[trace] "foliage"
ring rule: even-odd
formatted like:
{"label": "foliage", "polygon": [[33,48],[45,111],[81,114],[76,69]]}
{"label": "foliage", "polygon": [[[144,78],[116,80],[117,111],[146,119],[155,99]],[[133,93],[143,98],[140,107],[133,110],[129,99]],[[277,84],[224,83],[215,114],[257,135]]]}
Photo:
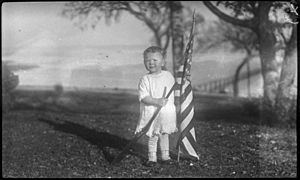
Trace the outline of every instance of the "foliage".
{"label": "foliage", "polygon": [[[107,24],[110,25],[113,19],[114,21],[119,22],[121,17],[124,12],[126,12],[132,15],[139,20],[143,22],[153,31],[154,35],[154,41],[159,45],[166,48],[168,44],[170,33],[170,3],[162,1],[134,1],[130,2],[126,1],[117,1],[113,2],[109,1],[104,1],[92,2],[86,1],[84,2],[69,2],[65,4],[65,7],[62,12],[63,16],[75,21],[75,25],[79,26],[82,30],[90,27],[95,28],[98,22],[104,17]],[[185,28],[186,36],[188,36],[190,31],[191,19],[193,11],[190,7],[186,7],[188,8],[184,8],[183,16],[188,18],[184,18],[183,27]],[[204,17],[200,13],[196,13],[195,17],[196,21],[196,25],[200,26],[201,23],[204,22]]]}
{"label": "foliage", "polygon": [[298,112],[297,107],[297,96],[293,96],[295,97],[291,100],[292,102],[292,106],[289,110],[287,114],[289,118],[288,122],[286,123],[288,123],[290,127],[295,128],[297,123],[297,110]]}
{"label": "foliage", "polygon": [[295,96],[290,97],[292,98],[286,99],[285,100],[285,104],[288,104],[289,108],[280,107],[282,108],[280,109],[282,110],[278,111],[278,107],[273,107],[273,110],[276,115],[276,119],[277,118],[279,123],[282,124],[282,122],[286,122],[282,125],[289,127],[296,127],[297,117],[297,97]]}
{"label": "foliage", "polygon": [[5,113],[8,110],[13,106],[14,102],[13,92],[19,83],[19,81],[18,76],[13,73],[9,68],[7,64],[2,62],[2,109]]}
{"label": "foliage", "polygon": [[[287,13],[291,11],[290,2],[286,2],[282,1],[280,2],[276,1],[272,2],[248,1],[218,1],[215,6],[225,7],[227,13],[224,13],[214,8],[213,7],[212,3],[205,2],[204,4],[216,14],[223,20],[229,23],[235,29],[234,27],[239,28],[247,28],[246,32],[251,34],[255,33],[260,39],[265,39],[259,31],[259,23],[266,23],[268,26],[268,31],[272,32],[276,37],[277,44],[276,47],[283,48],[289,41],[291,36],[291,32],[293,25],[287,21],[286,17],[290,16],[294,13]],[[250,40],[252,47],[254,44],[254,49],[258,49],[260,45],[256,36],[254,41]],[[267,18],[263,20],[258,18],[261,16],[266,16]],[[231,15],[226,15],[229,13]],[[262,12],[262,10],[266,10]],[[219,27],[222,28],[222,26]]]}
{"label": "foliage", "polygon": [[296,127],[297,119],[297,98],[295,97],[290,99],[285,99],[287,105],[288,103],[290,107],[289,108],[285,108],[277,109],[279,108],[274,105],[269,104],[271,103],[266,103],[266,101],[260,101],[262,102],[261,117],[261,123],[269,126],[276,127],[283,127],[292,128]]}
{"label": "foliage", "polygon": [[214,48],[222,47],[223,45],[227,45],[231,48],[229,50],[232,52],[241,51],[245,51],[250,54],[257,53],[258,47],[258,43],[256,34],[250,30],[246,28],[235,26],[222,20],[218,21],[214,21],[209,24],[204,24],[198,35],[196,39],[198,45],[196,50],[200,52],[204,52],[210,50]]}
{"label": "foliage", "polygon": [[[228,9],[231,10],[231,15],[232,13],[233,17],[240,19],[250,19],[256,16],[257,10],[257,8],[259,8],[261,2],[257,1],[219,1],[215,4],[218,6],[222,5]],[[270,2],[270,4],[268,5],[272,6],[272,15],[277,15],[278,11],[282,10],[286,12],[289,11],[289,2],[279,1],[273,1],[275,2]]]}
{"label": "foliage", "polygon": [[98,22],[104,17],[107,24],[111,23],[112,19],[119,21],[121,16],[124,11],[132,15],[139,20],[145,23],[148,27],[153,33],[154,37],[153,39],[156,44],[166,49],[168,47],[170,36],[170,7],[168,2],[160,1],[79,1],[77,2],[67,2],[65,5],[65,9],[63,9],[62,14],[63,16],[71,19],[76,21],[76,25],[80,27],[83,30],[90,26],[93,28],[95,28]]}
{"label": "foliage", "polygon": [[248,98],[243,101],[242,106],[244,110],[247,115],[247,116],[254,117],[258,117],[260,116],[261,108],[261,100],[258,98]]}
{"label": "foliage", "polygon": [[[284,17],[291,15],[286,13],[286,12],[290,11],[290,7],[289,2],[271,2],[249,1],[219,1],[214,4],[220,7],[224,7],[227,9],[226,13],[222,12],[218,9],[216,9],[212,3],[204,2],[205,5],[223,20],[235,26],[246,28],[253,31],[249,33],[255,33],[261,39],[265,39],[259,31],[259,23],[267,23],[270,32],[276,34],[276,41],[280,41],[282,38],[286,42],[278,42],[281,43],[287,43],[287,39],[291,36],[289,32],[292,28],[292,24],[287,22]],[[261,16],[265,16],[267,17],[264,21],[266,20],[268,22],[262,22],[263,20],[258,18]],[[259,42],[256,42],[255,49],[259,48]],[[262,10],[266,10],[262,12]]]}
{"label": "foliage", "polygon": [[215,4],[218,6],[219,5],[223,5],[227,8],[233,11],[234,12],[232,12],[235,18],[245,18],[246,13],[249,17],[253,17],[253,11],[256,7],[257,9],[258,3],[255,1],[223,1],[219,1]]}
{"label": "foliage", "polygon": [[[273,127],[280,127],[295,128],[296,126],[296,118],[297,104],[297,100],[296,95],[294,98],[290,99],[291,103],[291,108],[290,108],[285,111],[281,111],[282,115],[278,117],[278,111],[276,107],[269,104],[263,104],[266,102],[261,98],[252,98],[248,99],[248,98],[243,100],[242,103],[243,110],[247,116],[252,117],[258,117],[260,118],[260,122],[258,122],[262,125],[265,125]],[[284,117],[287,119],[285,120],[280,120],[279,117]]]}

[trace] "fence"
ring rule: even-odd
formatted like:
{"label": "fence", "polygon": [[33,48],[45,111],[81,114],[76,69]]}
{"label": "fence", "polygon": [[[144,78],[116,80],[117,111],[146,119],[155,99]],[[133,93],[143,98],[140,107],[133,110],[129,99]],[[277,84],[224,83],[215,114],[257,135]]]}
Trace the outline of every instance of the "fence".
{"label": "fence", "polygon": [[[196,90],[201,92],[218,93],[226,93],[226,92],[225,88],[231,85],[233,86],[234,82],[234,76],[230,76],[230,77],[223,78],[203,83],[195,87]],[[261,73],[261,69],[255,69],[249,73],[250,76],[249,77],[254,76]],[[239,81],[241,81],[247,79],[248,77],[248,73],[246,72],[242,73],[241,73],[239,77]]]}

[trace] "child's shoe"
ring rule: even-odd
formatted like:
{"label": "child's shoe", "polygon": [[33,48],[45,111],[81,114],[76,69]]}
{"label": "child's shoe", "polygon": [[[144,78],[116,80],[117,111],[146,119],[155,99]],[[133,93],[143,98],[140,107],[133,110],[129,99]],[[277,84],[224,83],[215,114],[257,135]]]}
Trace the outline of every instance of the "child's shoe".
{"label": "child's shoe", "polygon": [[149,167],[155,167],[157,164],[157,162],[151,161],[146,161],[144,164],[144,166]]}

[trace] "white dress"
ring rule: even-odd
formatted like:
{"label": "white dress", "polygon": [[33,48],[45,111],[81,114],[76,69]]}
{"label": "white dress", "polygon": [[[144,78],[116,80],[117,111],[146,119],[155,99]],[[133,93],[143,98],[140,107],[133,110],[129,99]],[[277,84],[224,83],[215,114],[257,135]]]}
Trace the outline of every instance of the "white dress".
{"label": "white dress", "polygon": [[[152,117],[157,108],[157,107],[150,105],[149,106],[140,101],[147,96],[150,96],[154,98],[162,98],[163,96],[164,87],[167,87],[166,95],[172,87],[175,82],[173,75],[167,71],[163,71],[159,74],[147,74],[142,77],[139,82],[138,88],[140,105],[140,114],[138,122],[136,129],[136,133],[141,131],[148,123]],[[177,131],[176,124],[176,110],[174,102],[174,90],[170,96],[169,95],[168,101],[166,105],[162,107],[157,117],[153,122],[151,126],[146,135],[150,137],[154,135],[158,135],[164,133],[170,134]]]}

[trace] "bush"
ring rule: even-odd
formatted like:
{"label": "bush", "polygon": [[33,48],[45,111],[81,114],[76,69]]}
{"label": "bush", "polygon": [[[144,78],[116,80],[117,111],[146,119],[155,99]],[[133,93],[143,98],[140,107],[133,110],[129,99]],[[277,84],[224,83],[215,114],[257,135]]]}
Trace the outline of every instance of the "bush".
{"label": "bush", "polygon": [[6,112],[13,107],[14,103],[14,97],[13,93],[15,89],[19,83],[19,79],[18,76],[13,73],[9,68],[7,64],[2,62],[2,112]]}
{"label": "bush", "polygon": [[284,105],[272,105],[265,103],[262,104],[263,107],[262,112],[262,116],[261,121],[262,119],[262,124],[266,124],[270,126],[285,128],[292,128],[296,127],[297,116],[296,111],[297,113],[297,100],[296,96],[288,98],[285,100],[286,104]]}
{"label": "bush", "polygon": [[56,97],[60,97],[62,94],[64,90],[62,85],[61,84],[57,84],[55,85],[54,86],[54,96]]}
{"label": "bush", "polygon": [[294,128],[296,127],[297,115],[297,97],[295,96],[290,100],[292,101],[291,105],[291,109],[290,107],[288,114],[287,112],[287,115],[289,118],[287,122],[289,127]]}
{"label": "bush", "polygon": [[242,102],[243,106],[243,109],[247,116],[252,117],[259,117],[260,113],[260,108],[261,100],[257,98],[252,98],[250,99],[245,99],[243,103]]}

